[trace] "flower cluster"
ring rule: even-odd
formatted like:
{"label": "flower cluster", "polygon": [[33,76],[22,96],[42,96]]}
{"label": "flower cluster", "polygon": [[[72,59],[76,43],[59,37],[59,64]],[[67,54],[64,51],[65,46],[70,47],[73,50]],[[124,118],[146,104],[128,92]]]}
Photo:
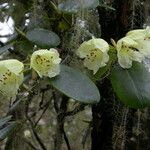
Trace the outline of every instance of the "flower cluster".
{"label": "flower cluster", "polygon": [[146,57],[150,58],[150,28],[148,27],[145,29],[140,29],[129,31],[124,38],[120,39],[117,43],[117,49],[118,55],[117,53],[118,59],[118,61],[121,67],[126,68],[130,68],[132,65],[132,61],[142,62],[145,58]]}
{"label": "flower cluster", "polygon": [[[130,68],[132,65],[132,61],[142,62],[145,58],[145,57],[149,57],[150,59],[150,28],[148,27],[145,29],[141,29],[133,30],[127,33],[125,37],[121,38],[117,43],[115,47],[117,50],[118,61],[121,67],[124,68]],[[82,60],[83,58],[83,63],[86,68],[93,71],[93,74],[96,74],[98,70],[102,67],[106,66],[109,60],[109,56],[108,54],[109,48],[109,44],[104,40],[100,38],[94,38],[94,37],[88,41],[82,43],[78,49],[77,49],[76,53]],[[6,60],[0,61],[0,93],[10,98],[14,98],[16,95],[18,91],[20,85],[22,84],[23,80],[23,73],[24,65],[20,61],[13,59],[9,59],[11,60]],[[60,65],[61,59],[57,50],[52,48],[50,50],[44,49],[36,51],[32,54],[31,59],[30,68],[33,68],[42,79],[43,76],[52,78],[53,77],[57,76],[60,72]]]}
{"label": "flower cluster", "polygon": [[[4,96],[8,98],[14,99],[15,98],[17,93],[18,93],[19,86],[22,84],[23,80],[23,73],[24,67],[23,63],[15,59],[9,59],[11,60],[6,60],[0,61],[0,93]],[[59,57],[59,53],[55,49],[51,49],[49,50],[39,50],[34,52],[31,57],[31,61],[30,66],[38,73],[40,77],[45,76],[49,77],[53,77],[59,74],[60,70],[60,69],[59,65],[61,60]]]}
{"label": "flower cluster", "polygon": [[[146,57],[150,58],[150,27],[145,28],[147,29],[141,29],[133,30],[127,33],[125,37],[124,37],[119,40],[118,41],[115,48],[117,49],[117,53],[118,61],[119,63],[122,68],[130,68],[132,65],[132,61],[142,62],[145,58]],[[98,38],[93,38],[90,40],[82,43],[77,51],[77,54],[83,61],[84,66],[90,70],[92,70],[94,74],[100,69],[98,68],[104,67],[109,60],[109,54],[108,56],[109,47],[108,43],[102,39]]]}

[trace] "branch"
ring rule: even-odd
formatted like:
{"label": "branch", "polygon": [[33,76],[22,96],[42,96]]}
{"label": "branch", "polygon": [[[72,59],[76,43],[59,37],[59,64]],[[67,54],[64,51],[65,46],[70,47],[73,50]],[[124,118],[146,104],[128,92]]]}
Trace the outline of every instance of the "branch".
{"label": "branch", "polygon": [[35,123],[34,126],[35,127],[36,127],[38,123],[41,119],[45,113],[49,106],[51,101],[48,101],[45,105],[45,107],[42,113]]}
{"label": "branch", "polygon": [[43,150],[47,150],[41,139],[36,131],[34,127],[34,124],[30,117],[28,115],[28,110],[30,102],[32,101],[33,95],[31,92],[28,97],[28,99],[26,103],[26,117],[30,124],[32,132],[33,132],[33,134],[35,137],[38,143],[42,149]]}
{"label": "branch", "polygon": [[5,38],[10,37],[14,34],[10,34],[6,35],[0,35],[0,38]]}
{"label": "branch", "polygon": [[23,137],[23,141],[28,144],[31,148],[35,150],[40,150],[34,146],[28,139],[24,138]]}
{"label": "branch", "polygon": [[66,143],[68,150],[71,150],[71,146],[70,145],[69,140],[63,127],[63,131],[64,139]]}
{"label": "branch", "polygon": [[55,91],[52,92],[54,101],[54,106],[56,113],[58,113],[60,109],[58,105],[58,97]]}
{"label": "branch", "polygon": [[75,115],[79,112],[83,111],[86,105],[87,104],[79,104],[78,106],[74,108],[74,110],[66,112],[65,115],[66,116],[71,116]]}

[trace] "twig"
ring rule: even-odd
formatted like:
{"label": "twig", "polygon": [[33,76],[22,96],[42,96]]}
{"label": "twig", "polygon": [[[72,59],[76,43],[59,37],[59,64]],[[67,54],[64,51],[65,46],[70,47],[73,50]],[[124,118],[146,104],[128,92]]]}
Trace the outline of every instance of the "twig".
{"label": "twig", "polygon": [[28,99],[26,105],[26,117],[30,124],[32,132],[33,132],[33,134],[35,137],[38,143],[42,149],[43,150],[47,150],[45,146],[39,136],[35,130],[33,121],[32,121],[28,115],[28,111],[29,105],[32,99],[33,95],[31,92],[28,97]]}
{"label": "twig", "polygon": [[37,120],[34,125],[34,127],[36,127],[38,123],[41,119],[42,117],[45,113],[49,106],[50,102],[49,100],[45,105],[45,108],[40,116]]}
{"label": "twig", "polygon": [[60,109],[58,105],[58,98],[55,92],[55,91],[52,92],[54,101],[54,106],[56,113],[58,113]]}
{"label": "twig", "polygon": [[23,37],[27,39],[27,38],[24,32],[19,29],[20,28],[15,27],[16,32],[22,36]]}
{"label": "twig", "polygon": [[58,109],[57,116],[57,122],[56,131],[54,143],[54,150],[60,150],[62,146],[63,140],[64,129],[65,113],[67,111],[68,97],[67,98],[64,94],[62,97],[61,105],[60,103],[60,108]]}
{"label": "twig", "polygon": [[74,110],[66,112],[65,115],[66,116],[72,116],[78,113],[79,112],[83,111],[86,105],[87,104],[79,104],[78,106],[74,108]]}
{"label": "twig", "polygon": [[10,37],[14,34],[10,34],[6,35],[0,35],[0,38],[3,38]]}
{"label": "twig", "polygon": [[25,138],[23,138],[24,142],[28,144],[31,148],[35,150],[40,150],[34,146],[30,141]]}
{"label": "twig", "polygon": [[85,144],[87,140],[87,138],[89,135],[91,130],[92,122],[90,122],[86,130],[85,131],[84,135],[83,136],[82,141],[83,149],[85,146]]}
{"label": "twig", "polygon": [[64,139],[66,143],[68,150],[71,150],[71,146],[70,145],[69,140],[64,130],[64,127],[63,130]]}

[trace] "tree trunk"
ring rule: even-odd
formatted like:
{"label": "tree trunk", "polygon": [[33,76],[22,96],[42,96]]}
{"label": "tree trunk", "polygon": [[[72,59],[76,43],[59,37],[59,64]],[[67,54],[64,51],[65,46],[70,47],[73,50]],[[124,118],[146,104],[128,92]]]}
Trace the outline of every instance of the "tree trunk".
{"label": "tree trunk", "polygon": [[112,140],[113,132],[113,125],[114,117],[113,108],[114,98],[112,89],[110,87],[110,82],[108,79],[104,79],[106,80],[101,84],[97,85],[100,87],[98,87],[101,92],[101,100],[99,104],[97,104],[92,107],[93,117],[93,122],[92,139],[92,150],[111,150],[113,146]]}
{"label": "tree trunk", "polygon": [[[115,118],[114,110],[115,108],[114,101],[116,104],[115,100],[109,79],[104,79],[103,83],[98,83],[98,86],[101,94],[101,98],[100,102],[92,107],[93,119],[93,127],[91,136],[92,138],[92,145],[91,149],[94,150],[109,150],[113,149],[113,129]],[[137,14],[139,15],[135,17],[133,11],[136,13],[139,10],[133,10],[133,9],[134,0],[114,0],[113,5],[113,6],[116,10],[115,11],[106,9],[104,7],[100,7],[98,8],[99,16],[99,22],[101,26],[101,38],[105,39],[106,41],[110,43],[110,38],[117,40],[126,35],[125,34],[125,33],[134,28],[141,28],[144,20],[143,17],[137,18],[142,15],[141,14]],[[132,136],[133,118],[133,114],[135,111],[131,109],[130,108],[129,112],[132,112],[127,115],[128,119],[127,117],[128,122],[126,124],[126,132],[125,137],[127,141],[129,141]],[[134,19],[139,20],[136,22],[134,22]],[[125,142],[125,144],[128,144],[128,142]],[[140,9],[140,10],[142,14],[142,10]],[[124,147],[127,148],[126,146]]]}

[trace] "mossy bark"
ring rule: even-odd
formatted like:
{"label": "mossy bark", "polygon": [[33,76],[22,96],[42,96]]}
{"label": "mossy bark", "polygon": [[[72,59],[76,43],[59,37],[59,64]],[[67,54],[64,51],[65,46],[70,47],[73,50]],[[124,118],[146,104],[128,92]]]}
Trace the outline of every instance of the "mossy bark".
{"label": "mossy bark", "polygon": [[[93,106],[92,108],[93,118],[93,127],[91,136],[92,138],[92,150],[109,150],[113,149],[113,132],[115,117],[114,111],[116,103],[113,91],[110,82],[109,78],[104,80],[102,83],[97,84],[99,88],[101,95],[101,100],[98,104]],[[101,26],[101,38],[105,39],[106,41],[110,43],[110,38],[117,40],[126,35],[125,34],[125,33],[134,28],[141,28],[143,24],[144,18],[145,17],[141,17],[140,18],[141,14],[139,14],[134,18],[136,16],[133,16],[133,11],[136,13],[138,8],[134,8],[135,10],[133,10],[133,8],[133,4],[134,0],[114,0],[112,5],[115,9],[115,11],[113,10],[109,10],[103,7],[99,7],[98,9],[99,15],[99,22]],[[131,120],[126,123],[126,127],[125,128],[126,132],[125,136],[126,140],[124,148],[128,150],[128,146],[131,136],[132,138],[133,117],[133,113],[135,113],[135,110],[130,109],[129,112],[127,120]],[[137,19],[138,21],[133,24],[130,23],[135,20],[132,20],[132,19]],[[142,14],[142,12],[144,10],[140,10]]]}

